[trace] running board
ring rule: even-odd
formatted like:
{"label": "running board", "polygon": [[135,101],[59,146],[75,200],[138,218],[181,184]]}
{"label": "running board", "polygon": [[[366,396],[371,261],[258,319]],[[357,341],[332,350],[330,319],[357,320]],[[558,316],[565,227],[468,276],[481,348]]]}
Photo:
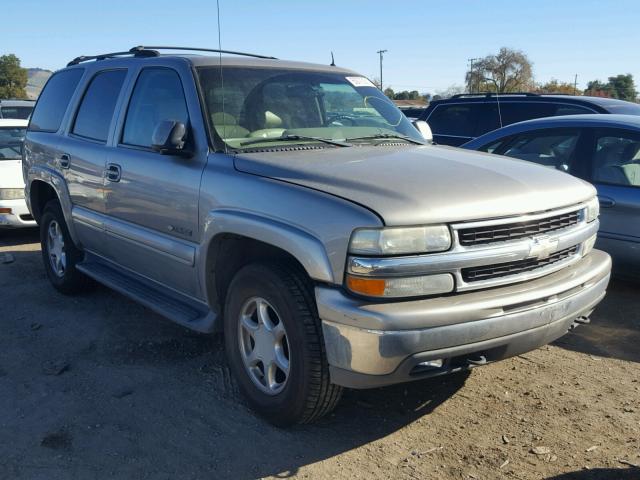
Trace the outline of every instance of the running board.
{"label": "running board", "polygon": [[131,272],[125,271],[92,255],[87,255],[86,260],[76,266],[78,270],[97,281],[143,305],[157,313],[181,325],[193,330],[204,333],[209,333],[215,330],[217,315],[209,309],[207,305],[173,291]]}

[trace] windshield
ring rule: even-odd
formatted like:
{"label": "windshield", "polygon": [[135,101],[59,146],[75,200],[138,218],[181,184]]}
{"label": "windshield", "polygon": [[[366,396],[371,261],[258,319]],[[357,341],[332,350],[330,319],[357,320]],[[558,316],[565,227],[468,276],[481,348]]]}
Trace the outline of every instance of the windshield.
{"label": "windshield", "polygon": [[0,127],[0,160],[17,159],[21,159],[22,155],[22,147],[26,132],[26,127]]}
{"label": "windshield", "polygon": [[407,137],[413,141],[422,143],[423,139],[411,123],[389,99],[366,78],[342,73],[334,73],[277,69],[236,67],[222,67],[222,83],[220,67],[206,67],[198,70],[201,85],[208,111],[211,128],[229,148],[239,150],[251,148],[276,148],[280,145],[290,143],[319,143],[318,139],[351,141],[355,144],[376,143],[387,137]]}
{"label": "windshield", "polygon": [[5,106],[0,108],[0,118],[11,119],[28,119],[33,109],[33,106]]}

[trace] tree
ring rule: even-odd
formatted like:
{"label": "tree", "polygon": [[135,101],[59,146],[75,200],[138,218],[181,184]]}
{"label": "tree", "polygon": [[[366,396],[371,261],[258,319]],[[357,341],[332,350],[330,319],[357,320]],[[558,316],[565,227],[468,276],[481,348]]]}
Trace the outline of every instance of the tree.
{"label": "tree", "polygon": [[28,79],[27,70],[20,66],[20,59],[13,54],[0,56],[0,98],[27,98],[25,87]]}
{"label": "tree", "polygon": [[638,94],[634,82],[633,77],[630,73],[625,75],[621,74],[620,75],[609,77],[607,83],[604,83],[598,80],[588,82],[587,87],[584,92],[585,95],[594,96],[615,98],[630,101],[636,101]]}
{"label": "tree", "polygon": [[395,93],[393,89],[389,87],[387,87],[386,89],[385,87],[384,94],[390,99],[395,99]]}
{"label": "tree", "polygon": [[582,95],[582,91],[578,91],[573,83],[561,82],[556,79],[552,79],[546,83],[538,85],[535,91],[536,93],[547,94],[555,94],[578,95]]}
{"label": "tree", "polygon": [[461,85],[451,85],[444,90],[440,90],[435,92],[435,93],[431,98],[431,100],[437,100],[449,98],[456,94],[460,94],[465,92],[465,87]]}
{"label": "tree", "polygon": [[472,67],[466,74],[465,79],[468,92],[486,92],[503,93],[529,91],[534,87],[532,63],[522,51],[502,47],[496,55],[489,55],[473,63]]}

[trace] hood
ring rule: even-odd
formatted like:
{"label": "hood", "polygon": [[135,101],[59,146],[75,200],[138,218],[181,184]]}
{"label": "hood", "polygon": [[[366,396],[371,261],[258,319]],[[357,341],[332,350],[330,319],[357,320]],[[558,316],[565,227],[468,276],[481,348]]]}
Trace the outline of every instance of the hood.
{"label": "hood", "polygon": [[392,226],[476,220],[523,214],[572,205],[588,199],[595,195],[595,189],[584,181],[550,168],[506,157],[441,146],[365,146],[367,147],[325,148],[316,150],[279,152],[242,153],[235,156],[235,167],[239,171],[292,183],[329,193],[365,206],[378,214],[386,225]]}

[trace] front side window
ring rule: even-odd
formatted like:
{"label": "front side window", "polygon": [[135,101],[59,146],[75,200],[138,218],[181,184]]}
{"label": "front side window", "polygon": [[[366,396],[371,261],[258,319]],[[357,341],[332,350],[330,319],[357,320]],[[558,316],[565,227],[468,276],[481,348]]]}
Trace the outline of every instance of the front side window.
{"label": "front side window", "polygon": [[111,122],[119,94],[126,76],[126,70],[112,70],[98,73],[91,81],[85,93],[78,111],[72,133],[79,136],[99,141],[106,142]]}
{"label": "front side window", "polygon": [[74,68],[56,73],[49,79],[40,95],[32,115],[29,127],[29,131],[55,132],[59,129],[70,100],[84,72],[84,69]]}
{"label": "front side window", "polygon": [[151,148],[153,132],[160,122],[170,120],[188,125],[188,112],[183,88],[179,75],[173,70],[166,68],[146,68],[140,74],[135,85],[128,108],[121,143],[128,145]]}
{"label": "front side window", "polygon": [[[313,141],[310,137],[317,139],[346,141],[355,144],[371,143],[387,137],[407,137],[416,142],[423,142],[419,133],[397,107],[369,81],[363,77],[339,73],[315,71],[302,71],[268,68],[224,67],[205,67],[198,70],[201,88],[208,111],[211,129],[230,148],[237,150],[275,145],[279,143]],[[267,139],[261,146],[259,139]]]}
{"label": "front side window", "polygon": [[502,153],[504,155],[536,163],[545,166],[554,168],[566,172],[571,172],[571,160],[578,140],[579,134],[579,130],[561,130],[555,129],[517,135],[509,144]]}
{"label": "front side window", "polygon": [[592,163],[592,178],[594,182],[616,185],[640,187],[640,137],[637,133],[626,131],[613,131],[601,130],[596,133],[595,150]]}
{"label": "front side window", "polygon": [[0,127],[0,161],[5,160],[12,160],[21,159],[22,155],[22,147],[27,128],[21,127]]}

